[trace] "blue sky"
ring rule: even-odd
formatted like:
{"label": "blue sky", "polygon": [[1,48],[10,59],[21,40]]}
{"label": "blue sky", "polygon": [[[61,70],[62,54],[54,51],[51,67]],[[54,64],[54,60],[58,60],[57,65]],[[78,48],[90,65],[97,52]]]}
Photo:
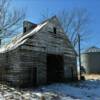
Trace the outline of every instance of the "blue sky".
{"label": "blue sky", "polygon": [[39,22],[41,18],[41,14],[43,14],[46,10],[47,9],[48,9],[55,14],[64,9],[69,10],[75,8],[86,8],[88,10],[91,20],[89,27],[91,36],[91,40],[90,38],[88,42],[87,40],[88,44],[88,47],[94,45],[99,46],[100,48],[100,27],[99,29],[100,23],[100,0],[13,0],[12,5],[14,7],[21,8],[25,8],[26,14],[27,15],[26,19],[31,21],[37,23]]}

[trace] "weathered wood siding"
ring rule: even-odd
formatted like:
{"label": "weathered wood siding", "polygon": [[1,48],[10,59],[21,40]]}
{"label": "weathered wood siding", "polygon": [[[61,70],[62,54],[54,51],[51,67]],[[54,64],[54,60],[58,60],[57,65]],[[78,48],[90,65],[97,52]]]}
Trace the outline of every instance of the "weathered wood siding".
{"label": "weathered wood siding", "polygon": [[33,84],[35,84],[31,82],[34,81],[33,78],[34,76],[33,75],[34,73],[33,72],[34,68],[38,69],[36,70],[37,72],[35,73],[37,73],[36,77],[37,75],[36,82],[37,80],[37,84],[42,84],[46,83],[46,66],[45,68],[46,62],[46,54],[43,52],[33,51],[35,50],[24,49],[23,46],[20,48],[20,67],[22,67],[23,76],[22,74],[24,82],[26,81],[26,84],[28,82]]}
{"label": "weathered wood siding", "polygon": [[0,80],[5,82],[8,83],[6,82],[11,82],[11,84],[17,84],[18,78],[18,74],[19,76],[18,72],[20,68],[19,65],[19,59],[20,61],[18,51],[17,49],[14,50],[10,52],[2,53],[0,55],[1,60],[0,58],[0,71],[1,69],[0,75],[0,77],[1,75]]}
{"label": "weathered wood siding", "polygon": [[[76,60],[76,56],[72,46],[70,42],[66,37],[59,25],[59,24],[55,22],[55,25],[53,24],[57,29],[57,33],[55,34],[54,35],[52,23],[51,21],[51,25],[49,24],[45,27],[39,32],[33,36],[31,36],[25,44],[21,46],[22,54],[20,55],[22,59],[21,62],[23,67],[25,66],[29,68],[30,67],[32,66],[37,68],[37,84],[39,84],[46,83],[47,79],[46,81],[46,68],[47,64],[46,66],[47,59],[46,58],[47,54],[49,54],[62,55],[64,58],[64,76],[66,80],[71,79],[74,77],[75,78],[77,78],[77,73]],[[23,61],[24,57],[26,60],[27,61]],[[26,54],[24,51],[25,49],[27,52]],[[31,50],[31,54],[29,53]],[[31,64],[29,67],[29,63]],[[31,61],[30,59],[31,57]],[[25,69],[24,67],[23,69]]]}
{"label": "weathered wood siding", "polygon": [[0,81],[3,81],[4,80],[5,72],[5,67],[7,66],[6,55],[7,54],[4,53],[0,54]]}

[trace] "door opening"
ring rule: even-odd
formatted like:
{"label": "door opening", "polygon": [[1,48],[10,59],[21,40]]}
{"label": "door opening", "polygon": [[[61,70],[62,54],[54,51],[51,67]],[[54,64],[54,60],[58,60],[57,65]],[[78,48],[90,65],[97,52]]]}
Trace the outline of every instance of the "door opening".
{"label": "door opening", "polygon": [[63,56],[59,55],[49,54],[47,54],[47,81],[48,83],[57,82],[61,82],[63,80],[64,74],[64,61]]}

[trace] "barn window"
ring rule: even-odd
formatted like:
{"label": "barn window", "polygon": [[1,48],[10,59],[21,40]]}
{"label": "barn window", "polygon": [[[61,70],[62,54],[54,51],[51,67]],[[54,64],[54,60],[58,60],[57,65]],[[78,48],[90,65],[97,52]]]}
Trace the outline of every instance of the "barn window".
{"label": "barn window", "polygon": [[56,27],[53,28],[54,34],[56,34]]}
{"label": "barn window", "polygon": [[24,27],[24,34],[26,31],[26,27]]}

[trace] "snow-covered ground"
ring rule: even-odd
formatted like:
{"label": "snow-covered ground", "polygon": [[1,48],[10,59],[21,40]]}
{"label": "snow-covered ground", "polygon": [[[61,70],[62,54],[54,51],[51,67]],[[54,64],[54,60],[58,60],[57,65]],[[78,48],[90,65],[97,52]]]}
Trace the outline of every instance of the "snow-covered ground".
{"label": "snow-covered ground", "polygon": [[100,100],[100,80],[98,79],[90,79],[85,81],[74,83],[67,83],[69,84],[62,83],[58,83],[45,86],[38,87],[37,89],[36,89],[17,90],[14,88],[9,87],[5,85],[2,88],[2,85],[0,85],[0,100]]}
{"label": "snow-covered ground", "polygon": [[[89,80],[79,83],[65,84],[54,84],[44,87],[43,87],[39,89],[39,93],[44,93],[48,92],[49,93],[53,93],[57,94],[60,100],[100,100],[100,80]],[[57,100],[59,99],[54,99]],[[40,92],[41,91],[43,92]]]}

